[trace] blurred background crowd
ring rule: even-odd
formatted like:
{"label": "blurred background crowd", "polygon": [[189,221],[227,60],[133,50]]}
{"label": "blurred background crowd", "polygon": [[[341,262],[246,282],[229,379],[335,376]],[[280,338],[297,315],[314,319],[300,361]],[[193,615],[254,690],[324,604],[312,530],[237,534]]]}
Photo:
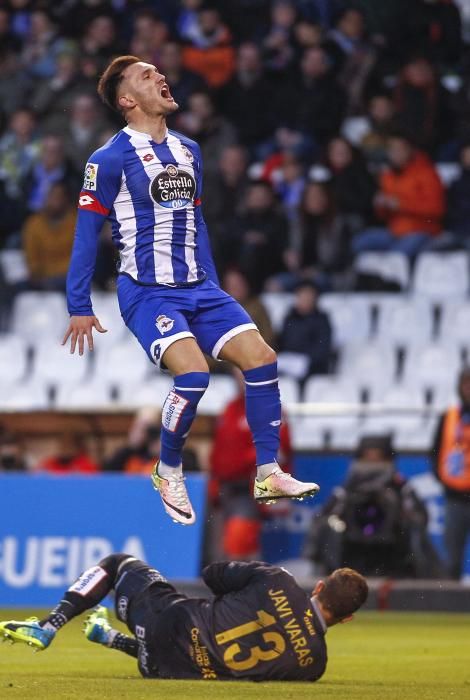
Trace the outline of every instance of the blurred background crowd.
{"label": "blurred background crowd", "polygon": [[[66,0],[58,4],[39,0],[11,0],[0,5],[0,246],[23,249],[27,268],[26,286],[43,289],[63,289],[73,232],[75,202],[87,156],[122,125],[118,116],[101,106],[96,95],[96,80],[111,58],[127,51],[159,66],[181,108],[170,120],[172,126],[200,142],[205,164],[204,209],[220,273],[235,267],[243,273],[252,290],[292,290],[300,279],[313,280],[323,291],[357,289],[368,282],[353,274],[353,256],[368,250],[396,250],[413,259],[422,250],[466,249],[470,238],[469,208],[470,175],[470,51],[464,39],[470,30],[470,4],[464,0],[265,0],[183,1]],[[108,237],[104,232],[95,281],[103,290],[112,287],[115,271]],[[454,163],[455,169],[438,168],[441,163]]]}
{"label": "blurred background crowd", "polygon": [[[7,336],[26,317],[15,308],[19,297],[35,291],[63,293],[74,232],[76,200],[88,156],[122,126],[120,117],[101,105],[96,94],[97,78],[114,56],[129,53],[160,67],[180,108],[168,125],[200,142],[204,163],[203,207],[222,286],[249,310],[267,341],[279,351],[281,372],[295,381],[292,400],[348,400],[350,385],[311,383],[314,375],[357,377],[354,400],[376,400],[392,389],[391,402],[448,409],[451,395],[466,409],[457,419],[466,470],[470,470],[469,398],[462,398],[461,364],[468,358],[468,257],[470,249],[470,0],[75,0],[0,0],[0,330]],[[390,437],[370,441],[347,420],[327,431],[327,439],[356,452],[346,491],[362,493],[352,511],[363,514],[362,537],[378,512],[389,513],[388,536],[369,531],[375,554],[368,558],[372,573],[435,574],[440,568],[426,540],[427,511],[396,471]],[[235,393],[219,418],[209,459],[213,501],[224,513],[223,553],[230,557],[258,554],[261,513],[246,496],[255,460],[244,417],[243,396]],[[53,456],[32,466],[53,472],[115,470],[144,473],[154,460],[159,431],[158,418],[142,424],[139,416],[127,444],[98,463],[77,435],[65,435]],[[453,528],[448,545],[452,577],[460,576],[466,532],[470,532],[470,481],[445,481],[445,453],[455,453],[443,421],[419,417],[420,427],[405,426],[404,448],[432,450],[436,473],[446,487]],[[340,492],[318,514],[305,552],[315,562],[327,552],[323,566],[333,568],[343,562],[364,568],[360,538],[339,546],[350,505]],[[106,225],[101,237],[94,281],[96,293],[112,292],[116,282],[116,254]],[[5,429],[0,440],[0,470],[28,468],[18,439]],[[287,426],[281,445],[285,469],[293,457]],[[395,493],[371,515],[371,495]],[[365,357],[363,349],[384,339],[389,346]],[[395,534],[399,523],[410,523],[398,546]],[[403,299],[399,292],[420,291],[429,296]],[[361,303],[344,308],[344,296],[354,294]],[[187,468],[198,469],[198,455],[187,454]],[[308,436],[293,446],[321,448],[325,441],[307,445]],[[224,462],[225,444],[232,444],[230,465]],[[457,328],[454,346],[441,347]],[[445,259],[454,264],[445,273],[439,267]],[[436,289],[428,288],[434,264]],[[446,306],[445,288],[450,290],[452,309]],[[452,295],[459,295],[459,321]],[[417,384],[418,368],[429,373]],[[15,339],[5,351],[18,353]],[[396,293],[395,307],[384,297]],[[440,370],[445,380],[433,384]],[[417,351],[429,354],[419,361]]]}

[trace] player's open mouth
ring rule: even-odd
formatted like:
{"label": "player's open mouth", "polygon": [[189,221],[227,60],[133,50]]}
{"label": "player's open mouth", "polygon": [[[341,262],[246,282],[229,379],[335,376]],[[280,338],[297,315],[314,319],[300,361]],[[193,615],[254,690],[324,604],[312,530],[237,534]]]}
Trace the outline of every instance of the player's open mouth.
{"label": "player's open mouth", "polygon": [[163,98],[168,100],[173,101],[173,98],[170,92],[168,85],[166,83],[161,87],[160,94]]}

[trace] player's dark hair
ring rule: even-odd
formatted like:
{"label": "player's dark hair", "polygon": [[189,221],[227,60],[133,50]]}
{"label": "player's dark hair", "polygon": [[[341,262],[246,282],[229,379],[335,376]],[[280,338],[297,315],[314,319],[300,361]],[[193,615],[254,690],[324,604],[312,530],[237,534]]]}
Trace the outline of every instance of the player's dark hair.
{"label": "player's dark hair", "polygon": [[341,568],[336,570],[326,579],[324,587],[318,594],[318,600],[324,609],[328,611],[336,621],[342,620],[352,614],[364,604],[368,595],[368,586],[364,577],[356,571],[350,568]]}
{"label": "player's dark hair", "polygon": [[141,59],[135,56],[130,55],[127,55],[116,58],[111,62],[102,75],[99,81],[97,89],[99,95],[104,103],[113,110],[120,112],[117,102],[117,91],[122,78],[123,71],[129,66],[141,61]]}

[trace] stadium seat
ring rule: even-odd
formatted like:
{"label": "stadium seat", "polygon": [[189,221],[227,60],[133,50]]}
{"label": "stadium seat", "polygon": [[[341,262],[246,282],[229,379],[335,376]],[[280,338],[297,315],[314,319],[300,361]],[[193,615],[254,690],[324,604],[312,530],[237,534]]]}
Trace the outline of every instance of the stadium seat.
{"label": "stadium seat", "polygon": [[310,415],[306,406],[302,420],[302,429],[305,434],[298,439],[304,441],[304,450],[308,446],[309,440],[313,440],[316,444],[322,440],[324,444],[333,445],[333,436],[345,435],[349,431],[354,435],[359,423],[358,411],[360,399],[360,392],[358,386],[351,382],[343,382],[334,377],[311,377],[306,383],[304,390],[304,402],[315,404]]}
{"label": "stadium seat", "polygon": [[7,249],[0,252],[0,269],[6,282],[11,285],[17,284],[26,281],[30,275],[26,264],[24,252],[22,250],[12,249]]}
{"label": "stadium seat", "polygon": [[356,271],[360,273],[376,275],[385,280],[390,281],[397,282],[404,291],[408,288],[410,279],[410,266],[408,258],[403,253],[397,252],[364,252],[357,256],[354,265]]}
{"label": "stadium seat", "polygon": [[302,353],[286,352],[279,352],[277,356],[278,371],[279,375],[301,380],[305,378],[308,373],[310,363],[310,359],[308,355]]}
{"label": "stadium seat", "polygon": [[95,344],[94,375],[98,378],[104,381],[108,381],[117,385],[123,382],[138,384],[149,374],[156,369],[137,341],[132,337],[130,337],[109,348],[101,347],[98,342]]}
{"label": "stadium seat", "polygon": [[468,293],[469,287],[469,261],[467,252],[440,253],[434,252],[425,252],[418,257],[413,280],[413,289],[415,293],[424,295],[437,302],[451,296],[462,297]]}
{"label": "stadium seat", "polygon": [[462,169],[460,164],[456,162],[438,162],[434,164],[437,172],[441,181],[445,188],[450,187],[455,180],[461,175]]}
{"label": "stadium seat", "polygon": [[340,347],[347,343],[366,341],[369,338],[371,330],[371,311],[369,301],[353,294],[324,294],[319,299],[319,307],[328,314],[333,330],[333,335],[335,346]]}
{"label": "stadium seat", "polygon": [[442,308],[442,314],[440,326],[439,339],[443,342],[449,341],[453,342],[460,348],[470,348],[470,302],[458,304],[453,299],[452,303],[444,304]]}
{"label": "stadium seat", "polygon": [[423,345],[431,341],[433,332],[433,309],[429,300],[421,297],[412,296],[410,297],[402,297],[394,303],[390,303],[382,309],[378,321],[376,335],[377,341],[397,347],[406,347],[417,345]]}
{"label": "stadium seat", "polygon": [[457,376],[455,379],[450,385],[439,385],[431,388],[431,405],[434,410],[442,412],[446,410],[451,406],[458,404],[459,400],[457,386]]}
{"label": "stadium seat", "polygon": [[65,296],[58,292],[23,292],[16,297],[13,306],[11,325],[14,333],[23,337],[34,344],[45,338],[52,341],[61,340],[66,330],[69,317],[67,312]]}
{"label": "stadium seat", "polygon": [[405,369],[403,377],[403,381],[411,385],[419,386],[427,388],[433,388],[443,386],[451,387],[455,385],[457,377],[461,364],[461,359],[458,351],[456,347],[452,345],[446,345],[436,343],[420,348],[411,348],[406,358]]}
{"label": "stadium seat", "polygon": [[262,302],[266,309],[271,321],[271,323],[275,332],[279,332],[282,328],[285,317],[292,307],[294,299],[294,294],[285,292],[263,292],[260,297]]}
{"label": "stadium seat", "polygon": [[375,388],[371,389],[369,397],[369,404],[374,404],[381,406],[385,409],[393,410],[410,409],[417,410],[425,408],[425,394],[421,386],[399,383],[389,387],[384,391],[380,391]]}
{"label": "stadium seat", "polygon": [[115,293],[109,292],[93,292],[92,299],[93,309],[102,326],[108,331],[103,334],[95,333],[96,348],[102,347],[108,349],[110,346],[120,342],[123,338],[127,339],[132,335],[125,325],[120,313],[117,297]]}
{"label": "stadium seat", "polygon": [[5,411],[24,411],[45,410],[50,408],[50,404],[48,387],[42,382],[32,380],[25,383],[17,384],[5,391],[0,392],[0,410]]}
{"label": "stadium seat", "polygon": [[300,402],[300,390],[298,382],[294,378],[286,376],[281,376],[279,379],[279,386],[282,404],[294,404]]}
{"label": "stadium seat", "polygon": [[380,387],[383,389],[391,385],[396,376],[397,366],[397,360],[396,353],[389,343],[372,342],[368,344],[356,344],[347,346],[342,350],[340,365],[340,376],[351,381],[364,388]]}
{"label": "stadium seat", "polygon": [[398,450],[405,451],[409,450],[416,451],[429,451],[432,447],[434,440],[435,433],[437,425],[437,417],[424,417],[419,425],[413,426],[409,429],[405,426],[400,426],[397,430],[394,436],[394,447]]}
{"label": "stadium seat", "polygon": [[308,417],[295,416],[289,418],[289,426],[292,445],[294,450],[318,450],[324,448],[326,444],[327,431],[325,429],[323,424],[316,424],[315,421]]}
{"label": "stadium seat", "polygon": [[237,394],[237,385],[236,381],[232,376],[218,375],[211,375],[209,386],[199,404],[198,409],[199,414],[204,415],[212,415],[217,416],[223,411],[228,402],[235,398]]}
{"label": "stadium seat", "polygon": [[116,405],[112,402],[111,395],[111,389],[109,383],[93,381],[89,381],[74,385],[61,384],[57,387],[57,391],[54,402],[54,409],[71,410],[107,410]]}
{"label": "stadium seat", "polygon": [[23,337],[12,334],[2,334],[0,337],[0,385],[4,385],[15,384],[24,378],[27,370],[28,362],[28,350],[26,342]]}
{"label": "stadium seat", "polygon": [[160,408],[162,407],[166,397],[173,384],[173,380],[171,376],[164,374],[155,373],[155,375],[137,385],[133,384],[125,383],[119,386],[117,404],[122,408],[138,409],[143,406],[152,406]]}
{"label": "stadium seat", "polygon": [[60,343],[52,341],[48,339],[42,339],[42,342],[37,343],[34,348],[33,365],[32,372],[35,381],[41,381],[48,385],[57,387],[63,384],[77,384],[83,381],[89,372],[90,364],[89,354],[87,353],[80,357],[77,350],[72,356],[68,347],[63,347]]}

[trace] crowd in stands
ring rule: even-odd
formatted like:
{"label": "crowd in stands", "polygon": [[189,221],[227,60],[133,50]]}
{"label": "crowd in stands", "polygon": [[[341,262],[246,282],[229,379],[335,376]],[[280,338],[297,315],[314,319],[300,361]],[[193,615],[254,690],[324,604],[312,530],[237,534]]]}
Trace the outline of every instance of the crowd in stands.
{"label": "crowd in stands", "polygon": [[[412,259],[423,250],[467,249],[470,238],[468,207],[470,188],[469,172],[470,50],[466,38],[466,0],[268,0],[182,1],[68,0],[57,4],[34,0],[0,1],[0,248],[23,248],[28,272],[22,288],[62,289],[73,233],[73,212],[86,158],[121,126],[120,118],[100,104],[95,93],[98,76],[113,56],[128,51],[160,66],[181,109],[170,118],[170,126],[200,141],[206,170],[203,205],[220,273],[235,267],[245,275],[252,290],[292,290],[300,280],[308,279],[329,292],[354,289],[357,281],[351,271],[354,256],[366,250],[400,250]],[[103,289],[113,288],[115,265],[108,233],[104,232],[97,267],[96,284]],[[436,163],[459,162],[452,183],[441,179]]]}

